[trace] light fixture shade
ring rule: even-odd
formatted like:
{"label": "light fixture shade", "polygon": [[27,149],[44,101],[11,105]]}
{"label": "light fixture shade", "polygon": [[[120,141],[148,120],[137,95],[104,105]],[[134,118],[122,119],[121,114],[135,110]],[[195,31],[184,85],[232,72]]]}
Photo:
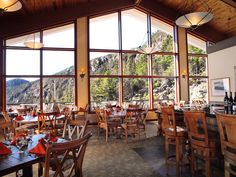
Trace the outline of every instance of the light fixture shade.
{"label": "light fixture shade", "polygon": [[145,54],[152,54],[156,52],[157,50],[155,46],[151,46],[143,47],[140,46],[138,49],[139,52]]}
{"label": "light fixture shade", "polygon": [[0,3],[0,10],[4,12],[5,11],[7,12],[11,12],[19,10],[22,8],[22,5],[20,1],[18,0],[1,0]]}
{"label": "light fixture shade", "polygon": [[26,41],[28,42],[24,42],[24,45],[29,48],[34,49],[39,49],[43,47],[44,45],[44,44],[39,42],[33,41]]}
{"label": "light fixture shade", "polygon": [[177,25],[184,28],[189,28],[196,29],[197,27],[202,25],[210,21],[213,17],[213,15],[209,12],[192,12],[194,13],[189,13],[184,15],[180,17],[176,20],[176,25]]}

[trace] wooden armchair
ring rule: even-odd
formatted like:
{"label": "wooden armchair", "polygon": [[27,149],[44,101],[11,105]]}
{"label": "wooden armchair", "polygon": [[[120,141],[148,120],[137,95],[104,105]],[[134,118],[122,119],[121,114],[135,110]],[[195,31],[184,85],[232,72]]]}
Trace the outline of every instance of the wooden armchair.
{"label": "wooden armchair", "polygon": [[69,177],[73,176],[82,177],[82,168],[84,156],[88,142],[92,135],[91,133],[86,134],[86,135],[79,139],[73,140],[68,142],[58,143],[54,143],[49,145],[46,152],[45,162],[44,167],[45,165],[44,177],[49,177],[49,173],[50,169],[52,169],[52,173],[50,171],[50,175],[53,174],[54,177],[58,177],[56,176],[63,177]]}
{"label": "wooden armchair", "polygon": [[236,176],[236,168],[235,170],[236,162],[236,135],[235,137],[236,131],[236,115],[229,115],[216,113],[218,114],[216,114],[218,126],[220,134],[221,148],[222,154],[224,155],[225,177]]}

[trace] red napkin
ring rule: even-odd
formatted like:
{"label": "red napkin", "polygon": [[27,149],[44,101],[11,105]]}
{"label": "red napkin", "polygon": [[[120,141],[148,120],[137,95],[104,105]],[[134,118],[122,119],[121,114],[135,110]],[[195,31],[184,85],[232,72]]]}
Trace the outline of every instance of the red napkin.
{"label": "red napkin", "polygon": [[8,148],[1,142],[0,143],[0,155],[7,155],[12,153],[12,151]]}
{"label": "red napkin", "polygon": [[45,142],[42,137],[38,142],[36,146],[33,148],[29,150],[29,153],[35,154],[39,156],[45,156],[46,154],[46,147]]}
{"label": "red napkin", "polygon": [[32,118],[33,117],[37,116],[36,112],[33,112],[32,114]]}
{"label": "red napkin", "polygon": [[19,115],[21,116],[18,116],[14,119],[18,121],[24,120],[23,116]]}
{"label": "red napkin", "polygon": [[55,142],[59,139],[54,135],[52,134],[46,134],[44,138],[47,139],[49,139],[49,142]]}
{"label": "red napkin", "polygon": [[15,135],[11,143],[11,145],[16,145],[16,139],[19,137],[25,137],[26,136],[25,133],[19,133]]}
{"label": "red napkin", "polygon": [[106,111],[106,115],[109,116],[113,113],[109,111]]}
{"label": "red napkin", "polygon": [[61,115],[61,113],[56,113],[56,117],[62,116]]}
{"label": "red napkin", "polygon": [[79,112],[85,112],[85,109],[81,107],[79,108]]}

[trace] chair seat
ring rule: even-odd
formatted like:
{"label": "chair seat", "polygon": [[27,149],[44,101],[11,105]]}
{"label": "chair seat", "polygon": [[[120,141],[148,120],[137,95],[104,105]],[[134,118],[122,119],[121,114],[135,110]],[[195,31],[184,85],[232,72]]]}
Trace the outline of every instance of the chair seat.
{"label": "chair seat", "polygon": [[[177,126],[176,129],[177,136],[182,137],[183,137],[187,136],[187,132],[186,129],[185,129],[181,127]],[[174,136],[175,139],[174,130],[173,128],[166,128],[164,129],[165,135],[170,136]]]}

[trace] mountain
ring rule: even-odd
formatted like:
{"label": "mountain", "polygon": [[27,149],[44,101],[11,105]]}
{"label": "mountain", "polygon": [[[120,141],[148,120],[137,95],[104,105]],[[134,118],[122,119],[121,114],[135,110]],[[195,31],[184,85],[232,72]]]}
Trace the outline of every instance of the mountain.
{"label": "mountain", "polygon": [[[30,104],[35,104],[40,102],[40,79],[30,82],[23,79],[14,79],[12,80],[7,81],[7,103],[10,104],[17,104],[21,103]],[[62,102],[74,102],[74,93],[73,95],[74,89],[74,82],[72,78],[44,78],[43,81],[43,92],[44,102],[53,102],[54,97],[56,97],[56,100]],[[71,66],[55,74],[56,75],[72,75],[74,72],[74,68],[75,67]]]}
{"label": "mountain", "polygon": [[29,81],[22,79],[13,79],[6,82],[6,84],[7,87],[13,87],[20,86],[20,85],[29,83]]}

